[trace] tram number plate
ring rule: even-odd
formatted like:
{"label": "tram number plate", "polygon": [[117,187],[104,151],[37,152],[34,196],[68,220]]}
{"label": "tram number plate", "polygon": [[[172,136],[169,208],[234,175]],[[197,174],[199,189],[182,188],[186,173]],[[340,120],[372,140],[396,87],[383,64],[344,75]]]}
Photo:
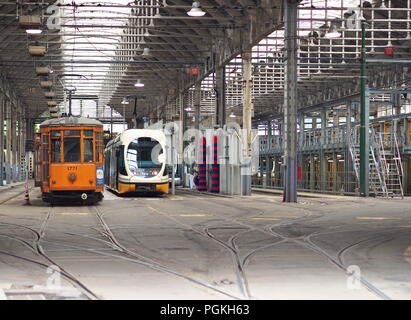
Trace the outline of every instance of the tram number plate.
{"label": "tram number plate", "polygon": [[77,167],[75,166],[68,166],[67,169],[69,171],[77,171]]}

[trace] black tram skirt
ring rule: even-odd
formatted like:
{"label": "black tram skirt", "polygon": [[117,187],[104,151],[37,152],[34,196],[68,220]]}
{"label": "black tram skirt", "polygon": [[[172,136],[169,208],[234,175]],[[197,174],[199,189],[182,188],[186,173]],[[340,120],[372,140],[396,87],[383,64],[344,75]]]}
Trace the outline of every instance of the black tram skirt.
{"label": "black tram skirt", "polygon": [[73,190],[69,191],[53,191],[49,193],[42,193],[42,200],[48,203],[59,202],[71,201],[92,202],[94,203],[102,200],[103,196],[102,192],[96,192],[92,190],[83,190],[85,191],[77,190]]}

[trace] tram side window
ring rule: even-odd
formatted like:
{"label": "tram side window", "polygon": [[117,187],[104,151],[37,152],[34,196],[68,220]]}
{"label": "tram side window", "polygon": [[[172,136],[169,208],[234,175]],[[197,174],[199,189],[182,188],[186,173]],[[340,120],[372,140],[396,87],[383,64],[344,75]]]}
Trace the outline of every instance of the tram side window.
{"label": "tram side window", "polygon": [[91,139],[84,139],[84,162],[93,162],[93,140]]}
{"label": "tram side window", "polygon": [[67,162],[80,162],[80,138],[76,137],[65,137],[64,142],[64,161]]}
{"label": "tram side window", "polygon": [[124,145],[122,145],[118,150],[117,148],[118,155],[117,160],[118,158],[118,167],[119,173],[123,175],[127,175],[126,166],[125,168],[124,153]]}
{"label": "tram side window", "polygon": [[95,141],[96,147],[96,162],[98,162],[102,161],[102,155],[104,148],[103,136],[102,132],[96,132],[96,143]]}
{"label": "tram side window", "polygon": [[43,135],[43,143],[42,141],[43,148],[42,152],[43,156],[43,161],[47,161],[49,160],[48,157],[48,135]]}
{"label": "tram side window", "polygon": [[109,184],[109,179],[110,173],[109,175],[110,167],[110,155],[111,155],[110,151],[106,151],[105,153],[104,162],[104,168],[105,184]]}
{"label": "tram side window", "polygon": [[48,156],[48,142],[49,136],[47,135],[43,135],[42,139],[43,151],[42,149],[43,159],[43,169],[42,167],[43,182],[47,182],[49,178],[49,166],[47,162],[49,161]]}
{"label": "tram side window", "polygon": [[51,142],[51,147],[52,157],[51,162],[57,163],[61,162],[61,140],[59,139],[52,139]]}

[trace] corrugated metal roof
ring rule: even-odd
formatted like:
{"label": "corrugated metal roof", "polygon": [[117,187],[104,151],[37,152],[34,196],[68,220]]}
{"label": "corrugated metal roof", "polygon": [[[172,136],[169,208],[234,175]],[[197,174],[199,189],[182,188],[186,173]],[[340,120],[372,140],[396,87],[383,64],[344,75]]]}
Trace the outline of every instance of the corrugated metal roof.
{"label": "corrugated metal roof", "polygon": [[94,119],[92,119],[84,117],[76,117],[70,116],[72,117],[63,117],[54,119],[50,119],[45,121],[40,124],[40,127],[51,126],[95,126],[102,127],[103,125],[101,122]]}

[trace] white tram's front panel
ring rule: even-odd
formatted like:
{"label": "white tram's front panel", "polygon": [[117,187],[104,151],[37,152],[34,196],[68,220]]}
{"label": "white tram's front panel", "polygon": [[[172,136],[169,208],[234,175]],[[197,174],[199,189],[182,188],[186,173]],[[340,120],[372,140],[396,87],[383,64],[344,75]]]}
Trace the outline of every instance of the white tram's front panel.
{"label": "white tram's front panel", "polygon": [[[109,186],[120,193],[124,193],[136,191],[150,191],[155,192],[168,193],[168,176],[166,170],[166,153],[166,139],[164,134],[161,130],[138,129],[131,129],[124,132],[108,148],[110,151],[107,155],[111,154],[110,169],[110,173]],[[113,183],[113,176],[116,176],[117,182]]]}

